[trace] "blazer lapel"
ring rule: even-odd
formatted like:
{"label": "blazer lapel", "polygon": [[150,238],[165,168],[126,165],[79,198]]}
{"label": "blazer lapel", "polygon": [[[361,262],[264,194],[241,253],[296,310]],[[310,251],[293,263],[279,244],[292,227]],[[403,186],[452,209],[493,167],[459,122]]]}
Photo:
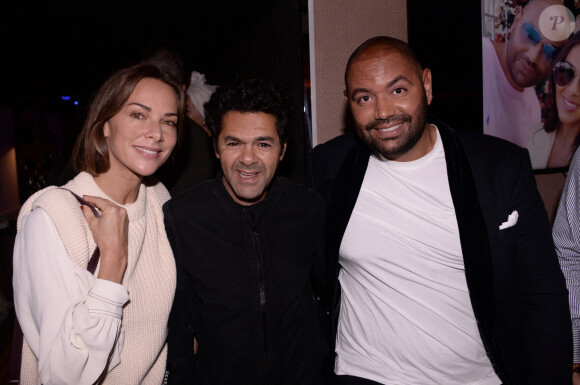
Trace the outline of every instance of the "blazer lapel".
{"label": "blazer lapel", "polygon": [[338,251],[351,214],[354,208],[367,168],[370,153],[357,142],[349,152],[346,157],[334,183],[328,205],[328,217],[327,236],[330,240],[329,245],[334,253],[329,255],[338,255]]}
{"label": "blazer lapel", "polygon": [[[489,357],[499,357],[500,352],[495,343],[491,332],[494,316],[494,300],[492,260],[490,250],[489,239],[473,175],[467,158],[456,132],[439,122],[437,124],[443,143],[447,165],[447,169],[451,194],[457,219],[465,269],[466,279],[472,306],[478,325],[480,335],[488,353],[493,352]],[[491,362],[495,366],[496,362]]]}
{"label": "blazer lapel", "polygon": [[444,147],[450,188],[458,223],[460,239],[466,272],[466,276],[472,304],[478,320],[484,319],[489,323],[493,317],[493,290],[492,263],[488,236],[482,212],[474,179],[465,153],[455,132],[438,124]]}
{"label": "blazer lapel", "polygon": [[370,154],[366,148],[360,145],[358,140],[347,155],[336,177],[329,200],[327,208],[326,246],[327,264],[327,282],[329,282],[331,298],[331,306],[334,316],[331,321],[334,332],[338,315],[339,297],[340,290],[338,280],[338,274],[340,269],[339,262],[339,251],[343,236],[356,202],[366,171]]}

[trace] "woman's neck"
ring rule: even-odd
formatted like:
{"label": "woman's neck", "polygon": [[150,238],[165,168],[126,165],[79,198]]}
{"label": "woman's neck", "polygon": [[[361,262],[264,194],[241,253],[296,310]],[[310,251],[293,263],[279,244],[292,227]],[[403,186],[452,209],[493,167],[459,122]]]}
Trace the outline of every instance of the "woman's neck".
{"label": "woman's neck", "polygon": [[573,125],[565,125],[561,123],[560,124],[556,131],[554,140],[548,159],[547,168],[557,167],[561,167],[569,165],[573,152],[575,140],[578,133],[578,127]]}
{"label": "woman's neck", "polygon": [[94,179],[101,190],[119,204],[129,204],[135,202],[137,199],[142,179],[142,178],[134,174],[128,175],[120,175],[110,170],[102,174],[97,175]]}
{"label": "woman's neck", "polygon": [[567,124],[561,123],[559,128],[556,132],[556,137],[561,141],[566,144],[571,146],[575,140],[575,139],[578,134],[580,126],[577,122],[573,124]]}

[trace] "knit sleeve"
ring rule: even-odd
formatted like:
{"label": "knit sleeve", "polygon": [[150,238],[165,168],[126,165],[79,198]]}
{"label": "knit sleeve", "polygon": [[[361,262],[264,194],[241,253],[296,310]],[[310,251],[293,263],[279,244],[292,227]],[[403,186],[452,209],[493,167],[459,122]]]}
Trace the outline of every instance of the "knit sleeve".
{"label": "knit sleeve", "polygon": [[34,209],[24,220],[23,225],[16,238],[14,250],[14,292],[16,313],[25,337],[38,360],[39,377],[43,384],[93,384],[105,369],[110,356],[109,371],[119,364],[124,335],[121,325],[122,308],[129,298],[126,288],[121,285],[97,279],[87,271],[72,263],[53,223],[47,213],[41,209]]}

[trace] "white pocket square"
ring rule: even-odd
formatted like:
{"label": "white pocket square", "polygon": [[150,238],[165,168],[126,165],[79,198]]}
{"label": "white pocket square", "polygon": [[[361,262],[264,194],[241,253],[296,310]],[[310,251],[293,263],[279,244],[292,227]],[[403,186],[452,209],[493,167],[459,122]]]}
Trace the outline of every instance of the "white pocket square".
{"label": "white pocket square", "polygon": [[503,230],[511,227],[515,225],[517,222],[519,216],[518,212],[514,210],[508,217],[507,221],[502,223],[499,227],[500,230]]}

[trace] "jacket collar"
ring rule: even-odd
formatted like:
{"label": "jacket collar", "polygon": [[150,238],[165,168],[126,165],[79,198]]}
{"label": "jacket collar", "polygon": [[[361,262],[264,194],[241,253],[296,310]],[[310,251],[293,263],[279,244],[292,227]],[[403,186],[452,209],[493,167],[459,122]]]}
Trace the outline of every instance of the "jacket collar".
{"label": "jacket collar", "polygon": [[280,197],[280,184],[278,175],[274,177],[267,188],[268,190],[264,199],[250,206],[244,206],[234,201],[225,187],[222,178],[223,174],[221,169],[213,179],[214,191],[220,201],[230,206],[240,210],[244,209],[252,211],[255,210],[262,210],[261,207],[267,207],[277,202]]}

